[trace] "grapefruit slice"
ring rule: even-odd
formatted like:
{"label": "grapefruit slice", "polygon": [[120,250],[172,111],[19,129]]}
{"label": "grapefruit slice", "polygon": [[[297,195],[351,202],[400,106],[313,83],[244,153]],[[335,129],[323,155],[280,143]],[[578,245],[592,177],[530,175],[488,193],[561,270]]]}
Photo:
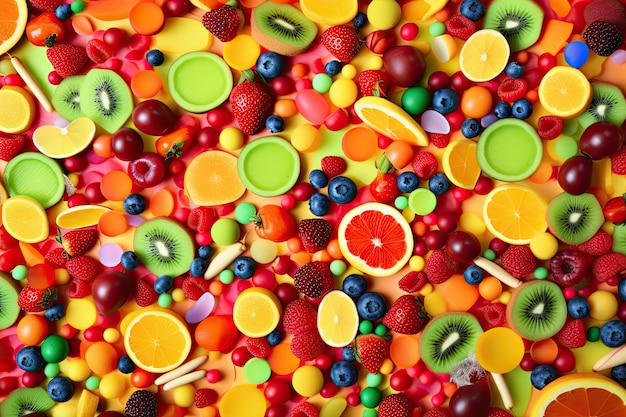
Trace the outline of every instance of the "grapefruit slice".
{"label": "grapefruit slice", "polygon": [[0,19],[0,55],[5,53],[15,46],[21,38],[27,24],[29,12],[26,0],[0,0],[0,9],[2,12]]}
{"label": "grapefruit slice", "polygon": [[332,26],[347,23],[351,21],[357,13],[358,0],[344,0],[340,1],[334,0],[300,0],[300,8],[303,14],[311,20],[319,24]]}
{"label": "grapefruit slice", "polygon": [[461,49],[459,57],[459,63],[462,73],[470,80],[476,82],[488,81],[493,79],[503,71],[507,64],[510,54],[510,47],[508,42],[504,36],[498,31],[490,29],[483,29],[477,31],[469,37]]}
{"label": "grapefruit slice", "polygon": [[583,113],[588,107],[592,99],[592,87],[586,76],[578,69],[567,66],[555,66],[546,73],[539,84],[538,91],[539,100],[544,108],[553,115],[563,118],[570,118],[575,117]]}
{"label": "grapefruit slice", "polygon": [[359,318],[357,309],[355,304],[351,297],[344,292],[339,290],[333,290],[324,296],[318,308],[317,317],[317,327],[322,340],[328,345],[332,347],[343,347],[348,345],[356,336],[359,325]]}
{"label": "grapefruit slice", "polygon": [[237,163],[237,157],[226,152],[213,150],[201,153],[194,158],[189,164],[184,176],[184,189],[186,194],[195,204],[200,205],[212,206],[231,203],[240,198],[245,193],[246,189],[238,174]]}
{"label": "grapefruit slice", "polygon": [[388,276],[397,272],[405,266],[412,254],[414,242],[411,228],[405,218],[393,207],[378,202],[369,202],[351,209],[342,219],[338,228],[338,241],[341,252],[346,260],[357,269],[372,276]]}
{"label": "grapefruit slice", "polygon": [[559,416],[582,417],[621,417],[626,415],[626,391],[623,386],[609,378],[597,373],[578,373],[563,376],[556,379],[541,390],[532,404],[528,416],[533,417],[555,417]]}

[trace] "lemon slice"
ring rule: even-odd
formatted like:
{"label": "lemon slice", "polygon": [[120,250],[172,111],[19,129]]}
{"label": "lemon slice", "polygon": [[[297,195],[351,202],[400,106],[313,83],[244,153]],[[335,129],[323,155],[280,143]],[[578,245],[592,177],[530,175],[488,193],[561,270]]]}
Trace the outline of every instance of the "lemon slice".
{"label": "lemon slice", "polygon": [[36,112],[35,102],[31,94],[21,87],[15,86],[5,86],[0,89],[0,131],[11,134],[16,134],[23,133],[31,127],[34,121]]}
{"label": "lemon slice", "polygon": [[356,336],[359,325],[359,318],[357,309],[353,300],[344,291],[334,290],[324,296],[318,308],[317,319],[317,327],[322,340],[328,345],[332,347],[343,347],[348,345]]}
{"label": "lemon slice", "polygon": [[86,117],[79,117],[63,128],[52,125],[44,125],[37,128],[34,132],[32,138],[34,144],[41,153],[52,158],[57,159],[66,158],[78,154],[90,145],[95,135],[96,129],[95,123],[90,119]]}
{"label": "lemon slice", "polygon": [[583,113],[588,107],[592,99],[592,87],[586,76],[578,69],[567,66],[555,66],[546,73],[539,84],[538,91],[539,100],[544,108],[553,115],[563,118],[573,118]]}
{"label": "lemon slice", "polygon": [[80,205],[61,211],[56,217],[55,222],[58,227],[72,229],[92,226],[98,224],[100,217],[105,213],[110,211],[111,209],[107,207],[95,205]]}
{"label": "lemon slice", "polygon": [[390,138],[396,140],[403,140],[421,146],[427,146],[429,142],[428,136],[420,125],[402,108],[388,100],[380,97],[372,96],[367,96],[361,98],[355,102],[354,109],[358,116],[364,123],[377,132]]}
{"label": "lemon slice", "polygon": [[235,301],[233,308],[233,320],[238,330],[243,334],[249,337],[264,337],[273,331],[278,324],[282,313],[282,307],[276,295],[267,289],[260,287],[252,287],[241,292]]}
{"label": "lemon slice", "polygon": [[2,223],[8,233],[17,240],[28,243],[37,243],[46,239],[49,234],[49,225],[47,215],[43,206],[36,199],[23,195],[18,195],[7,199],[2,205]]}
{"label": "lemon slice", "polygon": [[508,62],[510,54],[510,46],[507,40],[500,32],[490,29],[483,29],[476,32],[469,37],[461,49],[459,56],[459,63],[462,73],[470,80],[476,82],[488,81],[493,79],[504,70]]}
{"label": "lemon slice", "polygon": [[340,25],[351,21],[357,14],[358,0],[300,0],[300,8],[303,14],[313,21],[319,24],[332,26],[335,25]]}

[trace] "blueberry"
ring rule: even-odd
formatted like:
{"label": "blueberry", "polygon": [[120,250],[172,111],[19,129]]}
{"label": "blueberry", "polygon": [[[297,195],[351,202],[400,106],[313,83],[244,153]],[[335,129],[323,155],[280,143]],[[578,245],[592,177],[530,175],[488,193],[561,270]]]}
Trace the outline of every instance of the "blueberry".
{"label": "blueberry", "polygon": [[343,280],[342,287],[343,291],[349,296],[354,298],[358,298],[366,292],[367,288],[367,283],[364,277],[360,275],[356,274],[350,274]]}
{"label": "blueberry", "polygon": [[484,11],[484,6],[482,2],[477,0],[464,0],[461,4],[459,10],[460,14],[468,18],[473,21],[477,21],[481,19],[484,15],[485,9]]}
{"label": "blueberry", "polygon": [[539,390],[543,389],[544,387],[557,378],[557,372],[555,368],[551,365],[547,364],[542,364],[537,366],[532,370],[530,375],[531,383],[533,387]]}
{"label": "blueberry", "polygon": [[444,88],[434,92],[432,100],[432,104],[434,109],[438,112],[445,115],[455,111],[459,104],[459,97],[457,93],[453,90],[449,88]]}
{"label": "blueberry", "polygon": [[280,344],[283,339],[283,336],[281,332],[277,330],[274,330],[266,336],[266,339],[269,345],[272,347],[277,345]]}
{"label": "blueberry", "polygon": [[532,105],[530,101],[526,99],[519,99],[514,101],[511,107],[512,115],[519,119],[527,119],[531,115],[533,110]]}
{"label": "blueberry", "polygon": [[264,77],[268,79],[274,78],[278,76],[282,73],[284,66],[284,60],[283,56],[275,52],[269,51],[260,55],[256,62],[256,68],[258,73]]}
{"label": "blueberry", "polygon": [[45,364],[44,360],[41,354],[41,350],[39,346],[25,346],[18,351],[16,355],[16,362],[19,368],[25,371],[36,371],[42,368]]}
{"label": "blueberry", "polygon": [[503,100],[497,102],[494,108],[494,112],[497,117],[497,118],[502,119],[510,117],[512,112],[511,107],[509,103]]}
{"label": "blueberry", "polygon": [[567,303],[567,309],[569,314],[574,318],[579,319],[584,318],[588,316],[590,312],[590,306],[589,302],[585,298],[578,296],[571,298]]}
{"label": "blueberry", "polygon": [[72,397],[74,393],[74,386],[71,380],[64,376],[56,376],[48,382],[47,390],[50,398],[56,402],[65,402],[69,401]]}
{"label": "blueberry", "polygon": [[125,251],[121,256],[121,261],[122,267],[128,270],[132,270],[138,267],[139,266],[139,262],[138,258],[134,252],[132,251]]}
{"label": "blueberry", "polygon": [[451,183],[445,174],[441,173],[437,173],[429,179],[428,185],[430,190],[436,195],[441,195],[447,192],[451,188]]}
{"label": "blueberry", "polygon": [[208,264],[206,260],[200,257],[198,257],[192,260],[189,270],[191,275],[195,277],[202,277],[207,269],[208,268]]}
{"label": "blueberry", "polygon": [[340,73],[342,69],[342,64],[340,61],[336,60],[332,60],[328,62],[327,62],[324,69],[327,75],[332,76],[336,75]]}
{"label": "blueberry", "polygon": [[619,283],[618,286],[618,292],[619,296],[622,300],[626,301],[626,278],[622,278]]}
{"label": "blueberry", "polygon": [[57,321],[64,317],[65,313],[65,308],[63,304],[55,304],[45,310],[45,316],[47,320],[52,321]]}
{"label": "blueberry", "polygon": [[397,182],[397,186],[399,191],[403,193],[410,193],[419,187],[419,177],[415,173],[410,171],[406,171],[398,175],[396,182]]}
{"label": "blueberry", "polygon": [[233,266],[234,275],[242,279],[247,279],[251,278],[254,274],[256,270],[256,264],[252,258],[247,256],[240,256],[234,261]]}
{"label": "blueberry", "polygon": [[603,344],[609,347],[613,348],[621,346],[626,343],[626,324],[620,320],[610,320],[603,324],[600,330],[600,338]]}
{"label": "blueberry", "polygon": [[155,281],[153,286],[156,293],[158,294],[162,294],[166,293],[171,289],[173,285],[173,278],[167,275],[162,275],[164,276],[159,276]]}
{"label": "blueberry", "polygon": [[120,372],[124,374],[129,374],[133,372],[135,370],[136,366],[133,361],[132,361],[128,355],[125,354],[120,356],[117,363],[117,367]]}
{"label": "blueberry", "polygon": [[322,170],[318,169],[313,169],[309,174],[309,182],[314,188],[318,189],[326,187],[328,183],[328,179],[326,175]]}
{"label": "blueberry", "polygon": [[352,361],[356,360],[353,347],[351,346],[344,346],[341,351],[343,359],[347,361]]}
{"label": "blueberry", "polygon": [[65,20],[69,19],[72,15],[73,13],[71,9],[71,5],[69,4],[62,4],[55,9],[55,14],[57,18],[61,20]]}
{"label": "blueberry", "polygon": [[358,378],[358,371],[356,367],[352,362],[344,360],[340,360],[332,364],[330,371],[330,379],[336,386],[341,387],[348,387],[353,385],[357,382]]}
{"label": "blueberry", "polygon": [[357,299],[357,310],[360,317],[365,320],[374,321],[381,319],[385,314],[387,310],[386,302],[382,295],[376,292],[367,292]]}
{"label": "blueberry", "polygon": [[362,12],[358,12],[356,16],[353,19],[352,23],[355,28],[360,28],[364,27],[367,23],[368,21],[367,16],[366,14]]}
{"label": "blueberry", "polygon": [[471,285],[478,285],[482,281],[484,277],[484,273],[483,269],[475,265],[469,265],[465,270],[463,275],[466,282]]}
{"label": "blueberry", "polygon": [[329,181],[328,188],[328,194],[330,199],[334,202],[338,204],[345,204],[350,202],[356,197],[357,191],[357,187],[353,180],[345,176],[336,176]]}
{"label": "blueberry", "polygon": [[481,126],[479,121],[473,118],[469,118],[464,120],[461,126],[461,131],[463,135],[467,138],[473,138],[479,135],[481,131]]}
{"label": "blueberry", "polygon": [[132,215],[136,215],[140,214],[145,211],[146,207],[146,199],[140,194],[135,193],[129,195],[124,199],[123,203],[123,207],[126,213]]}
{"label": "blueberry", "polygon": [[212,256],[213,252],[213,248],[211,246],[207,245],[203,245],[198,248],[197,253],[200,258],[204,259],[208,259]]}
{"label": "blueberry", "polygon": [[521,63],[517,62],[514,61],[507,64],[505,71],[508,76],[512,78],[519,78],[523,75],[524,69],[523,65]]}
{"label": "blueberry", "polygon": [[159,50],[157,49],[153,49],[147,52],[145,57],[148,63],[153,66],[159,66],[163,64],[165,59],[165,58],[164,54]]}
{"label": "blueberry", "polygon": [[314,193],[309,200],[309,209],[312,214],[316,216],[323,216],[327,214],[329,210],[330,206],[330,202],[327,196],[323,194],[319,193]]}
{"label": "blueberry", "polygon": [[611,378],[617,382],[621,384],[623,384],[626,380],[626,364],[622,364],[614,367],[611,370]]}
{"label": "blueberry", "polygon": [[277,115],[270,115],[266,120],[266,128],[272,133],[278,133],[282,132],[285,128],[285,123],[282,117],[281,117]]}

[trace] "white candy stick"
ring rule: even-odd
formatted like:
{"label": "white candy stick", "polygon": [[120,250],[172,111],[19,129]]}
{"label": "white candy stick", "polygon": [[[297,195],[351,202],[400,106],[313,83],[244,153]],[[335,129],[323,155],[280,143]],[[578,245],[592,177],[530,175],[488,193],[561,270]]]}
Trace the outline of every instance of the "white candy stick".
{"label": "white candy stick", "polygon": [[18,57],[12,56],[10,60],[18,75],[23,79],[24,83],[28,86],[32,93],[39,102],[48,113],[54,112],[54,107],[41,88],[37,82],[26,68],[22,63]]}
{"label": "white candy stick", "polygon": [[156,385],[160,385],[165,384],[171,381],[188,373],[204,363],[209,357],[205,355],[203,355],[193,359],[170,371],[158,377],[154,382]]}
{"label": "white candy stick", "polygon": [[608,369],[626,363],[626,345],[623,345],[617,348],[616,348],[609,352],[601,358],[593,365],[592,369],[596,372]]}
{"label": "white candy stick", "polygon": [[510,274],[503,268],[499,265],[485,258],[479,256],[474,259],[475,264],[506,285],[512,288],[516,288],[520,286],[522,282]]}
{"label": "white candy stick", "polygon": [[210,262],[207,269],[204,274],[204,278],[208,280],[216,276],[242,254],[246,250],[245,239],[244,235],[244,239],[225,248],[214,257]]}
{"label": "white candy stick", "polygon": [[510,410],[514,407],[513,399],[510,390],[506,381],[503,374],[491,373],[492,377],[497,388],[500,394],[504,407]]}
{"label": "white candy stick", "polygon": [[197,381],[203,378],[206,374],[206,370],[199,370],[192,372],[179,377],[163,385],[162,390],[167,391],[183,385]]}

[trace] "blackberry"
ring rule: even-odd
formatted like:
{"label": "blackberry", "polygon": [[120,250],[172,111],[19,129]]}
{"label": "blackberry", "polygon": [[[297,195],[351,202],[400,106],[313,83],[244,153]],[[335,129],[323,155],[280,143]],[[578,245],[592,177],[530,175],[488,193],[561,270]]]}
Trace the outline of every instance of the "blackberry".
{"label": "blackberry", "polygon": [[582,35],[588,46],[591,50],[600,56],[609,56],[619,48],[623,41],[623,32],[615,24],[602,21],[595,21],[588,25]]}
{"label": "blackberry", "polygon": [[125,406],[125,413],[127,417],[156,417],[157,413],[157,400],[156,395],[149,391],[145,390],[137,390],[130,395]]}

